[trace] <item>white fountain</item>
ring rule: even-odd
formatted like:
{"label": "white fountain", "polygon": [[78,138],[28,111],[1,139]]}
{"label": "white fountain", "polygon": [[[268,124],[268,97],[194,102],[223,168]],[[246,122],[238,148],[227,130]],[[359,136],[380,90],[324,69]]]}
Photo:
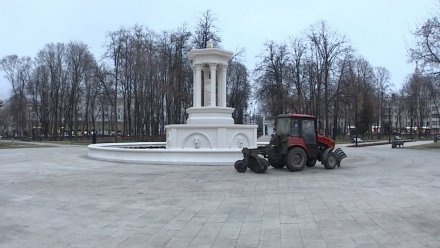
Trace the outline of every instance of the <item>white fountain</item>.
{"label": "white fountain", "polygon": [[[226,106],[226,78],[228,62],[233,53],[225,50],[213,47],[213,42],[209,41],[206,49],[194,49],[190,51],[189,57],[192,61],[193,75],[193,107],[187,109],[188,117],[186,124],[175,124],[166,126],[166,143],[154,142],[144,142],[117,144],[111,143],[89,145],[88,156],[92,158],[111,161],[162,164],[167,164],[230,165],[243,157],[241,151],[243,147],[257,148],[257,125],[235,125],[232,116],[234,109]],[[165,146],[161,149],[150,149],[147,147],[157,147]]]}

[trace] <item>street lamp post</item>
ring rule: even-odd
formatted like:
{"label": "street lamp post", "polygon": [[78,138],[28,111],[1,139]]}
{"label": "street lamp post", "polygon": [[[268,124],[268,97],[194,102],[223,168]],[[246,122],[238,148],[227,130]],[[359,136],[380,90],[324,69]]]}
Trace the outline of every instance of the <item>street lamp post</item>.
{"label": "street lamp post", "polygon": [[388,139],[390,144],[391,142],[391,133],[393,129],[392,126],[391,110],[391,106],[393,106],[389,103],[388,114],[389,124]]}

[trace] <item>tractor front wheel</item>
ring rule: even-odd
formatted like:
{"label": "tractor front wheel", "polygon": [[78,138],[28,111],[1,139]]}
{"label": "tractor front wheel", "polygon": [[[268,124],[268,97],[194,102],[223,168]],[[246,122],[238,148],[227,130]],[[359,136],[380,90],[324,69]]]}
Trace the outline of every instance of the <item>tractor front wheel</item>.
{"label": "tractor front wheel", "polygon": [[289,170],[292,171],[299,171],[303,170],[305,166],[307,161],[307,157],[305,152],[302,148],[296,147],[290,149],[287,155],[286,161],[286,165]]}
{"label": "tractor front wheel", "polygon": [[323,154],[323,163],[325,168],[328,169],[334,169],[337,165],[338,161],[335,154],[332,149],[328,148],[330,149],[326,149]]}

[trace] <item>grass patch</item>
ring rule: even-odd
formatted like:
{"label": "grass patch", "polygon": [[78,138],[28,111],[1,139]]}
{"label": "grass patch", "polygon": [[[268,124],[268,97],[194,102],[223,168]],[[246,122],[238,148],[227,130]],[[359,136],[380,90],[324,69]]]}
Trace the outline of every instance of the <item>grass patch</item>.
{"label": "grass patch", "polygon": [[434,143],[435,142],[427,144],[426,144],[414,146],[407,147],[407,148],[412,149],[426,150],[427,149],[440,149],[440,142]]}
{"label": "grass patch", "polygon": [[77,141],[73,141],[73,142],[69,140],[64,140],[62,141],[45,141],[43,142],[52,144],[67,145],[88,145],[92,143],[89,141],[80,141],[82,140]]}
{"label": "grass patch", "polygon": [[51,146],[43,145],[27,144],[19,142],[13,142],[7,141],[9,142],[0,142],[0,149],[9,149],[26,148],[38,148],[49,147]]}

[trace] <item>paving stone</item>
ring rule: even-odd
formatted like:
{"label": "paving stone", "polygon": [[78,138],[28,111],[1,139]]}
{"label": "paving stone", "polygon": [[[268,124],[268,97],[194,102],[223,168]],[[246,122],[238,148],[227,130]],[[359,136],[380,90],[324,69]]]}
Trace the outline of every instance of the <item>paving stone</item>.
{"label": "paving stone", "polygon": [[302,247],[304,246],[299,225],[297,224],[281,224],[281,247]]}
{"label": "paving stone", "polygon": [[220,239],[216,239],[212,246],[210,247],[215,248],[227,248],[236,247],[236,240],[234,239],[227,239],[224,238]]}
{"label": "paving stone", "polygon": [[244,223],[241,229],[239,236],[237,240],[237,246],[240,247],[257,247],[260,239],[261,222],[252,222],[248,223]]}
{"label": "paving stone", "polygon": [[293,174],[285,169],[269,168],[266,174],[256,174],[249,171],[243,174],[237,173],[232,166],[190,166],[128,164],[91,160],[86,157],[87,148],[83,146],[65,146],[0,150],[0,247],[118,247],[314,247],[440,247],[440,209],[438,151],[424,151],[405,149],[391,149],[388,145],[358,148],[343,148],[348,155],[339,169],[326,170],[320,165]]}

